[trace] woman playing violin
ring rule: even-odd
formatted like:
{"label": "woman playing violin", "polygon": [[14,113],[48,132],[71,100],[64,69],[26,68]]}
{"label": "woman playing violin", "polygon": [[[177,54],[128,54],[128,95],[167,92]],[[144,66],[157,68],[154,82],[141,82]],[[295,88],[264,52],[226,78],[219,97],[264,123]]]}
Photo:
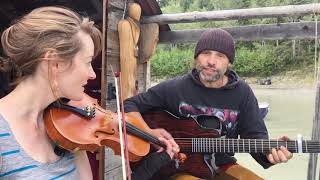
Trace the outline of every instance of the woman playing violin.
{"label": "woman playing violin", "polygon": [[[95,79],[96,75],[91,65],[93,58],[100,52],[101,38],[101,33],[88,18],[81,17],[71,10],[58,7],[42,7],[34,10],[17,21],[3,32],[1,39],[3,50],[7,58],[5,67],[16,73],[13,82],[13,90],[0,100],[0,179],[83,179],[88,180],[92,179],[92,174],[87,156],[85,151],[79,151],[75,153],[66,153],[60,156],[55,153],[53,143],[47,135],[43,119],[44,112],[48,105],[60,98],[65,98],[76,101],[82,99],[84,88],[88,80]],[[166,156],[173,158],[172,149],[177,147],[173,140],[160,139],[167,145]],[[136,172],[136,174],[150,173],[143,169]]]}

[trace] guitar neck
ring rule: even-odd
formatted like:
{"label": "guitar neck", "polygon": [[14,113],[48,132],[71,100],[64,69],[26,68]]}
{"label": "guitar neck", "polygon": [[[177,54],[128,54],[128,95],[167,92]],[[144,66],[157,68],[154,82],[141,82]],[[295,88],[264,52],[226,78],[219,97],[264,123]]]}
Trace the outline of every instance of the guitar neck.
{"label": "guitar neck", "polygon": [[268,153],[273,148],[279,149],[282,146],[286,147],[290,152],[295,153],[320,153],[320,143],[316,141],[304,140],[300,141],[294,141],[292,140],[288,141],[278,140],[256,139],[238,139],[216,138],[174,138],[181,148],[181,152],[207,153],[215,153],[219,152],[228,153]]}

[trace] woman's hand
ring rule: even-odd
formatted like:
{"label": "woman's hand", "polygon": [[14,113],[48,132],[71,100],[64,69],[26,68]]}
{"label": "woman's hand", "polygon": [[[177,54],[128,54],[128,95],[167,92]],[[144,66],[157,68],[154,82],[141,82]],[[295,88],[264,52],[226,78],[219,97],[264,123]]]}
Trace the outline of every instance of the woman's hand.
{"label": "woman's hand", "polygon": [[160,128],[156,128],[158,129],[150,129],[149,133],[158,138],[160,137],[164,138],[168,140],[170,139],[174,139],[173,138],[170,133],[165,130],[166,129]]}
{"label": "woman's hand", "polygon": [[[160,137],[159,136],[159,140],[166,145],[166,151],[168,155],[169,155],[172,160],[174,156],[178,153],[179,153],[180,149],[178,145],[176,143],[173,138],[168,140],[164,138]],[[161,148],[157,151],[160,152],[164,150],[164,148]]]}

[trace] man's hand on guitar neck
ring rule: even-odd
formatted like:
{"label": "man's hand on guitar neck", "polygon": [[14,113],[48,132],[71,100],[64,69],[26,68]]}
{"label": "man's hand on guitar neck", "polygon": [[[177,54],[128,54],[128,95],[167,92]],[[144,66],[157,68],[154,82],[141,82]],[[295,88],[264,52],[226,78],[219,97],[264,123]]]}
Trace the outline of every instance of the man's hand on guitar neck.
{"label": "man's hand on guitar neck", "polygon": [[[276,150],[278,149],[273,148],[269,154],[267,155],[267,159],[268,159],[270,163],[275,164],[281,163],[285,163],[294,156],[293,155],[293,154],[287,150],[288,149],[282,146],[281,145],[280,149]],[[287,136],[283,136],[278,139],[280,140],[288,141],[290,140]]]}

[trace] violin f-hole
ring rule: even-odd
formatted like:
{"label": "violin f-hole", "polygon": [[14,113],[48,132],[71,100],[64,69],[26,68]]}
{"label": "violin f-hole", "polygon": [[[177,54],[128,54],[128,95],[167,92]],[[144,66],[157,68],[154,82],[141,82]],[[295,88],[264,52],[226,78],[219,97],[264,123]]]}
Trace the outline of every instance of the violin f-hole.
{"label": "violin f-hole", "polygon": [[110,132],[105,131],[103,130],[99,130],[95,132],[95,137],[98,138],[106,134],[109,135],[114,135],[115,134],[115,130],[113,129],[111,129]]}

